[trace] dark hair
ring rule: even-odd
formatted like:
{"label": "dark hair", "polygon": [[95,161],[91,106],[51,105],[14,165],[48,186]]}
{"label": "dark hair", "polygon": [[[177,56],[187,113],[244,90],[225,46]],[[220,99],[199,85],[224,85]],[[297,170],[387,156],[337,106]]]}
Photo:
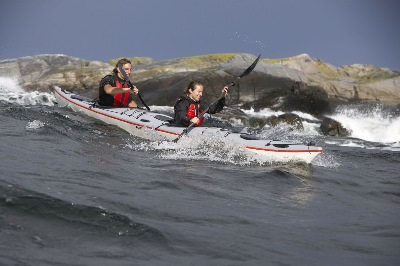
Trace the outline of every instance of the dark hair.
{"label": "dark hair", "polygon": [[116,74],[118,73],[118,69],[119,65],[123,66],[123,65],[128,63],[131,64],[131,61],[130,60],[126,58],[123,58],[119,60],[118,61],[114,69],[113,68],[113,73]]}
{"label": "dark hair", "polygon": [[184,91],[185,94],[190,94],[189,90],[192,90],[193,91],[197,85],[203,86],[203,85],[200,81],[194,80],[190,82],[187,86]]}

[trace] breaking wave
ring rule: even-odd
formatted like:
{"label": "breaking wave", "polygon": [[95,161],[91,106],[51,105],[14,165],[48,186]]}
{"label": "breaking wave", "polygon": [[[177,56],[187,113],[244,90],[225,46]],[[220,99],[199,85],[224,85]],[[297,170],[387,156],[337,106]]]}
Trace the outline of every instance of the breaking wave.
{"label": "breaking wave", "polygon": [[369,107],[363,106],[347,106],[338,110],[334,115],[330,116],[333,119],[339,122],[347,129],[351,132],[351,137],[371,142],[387,144],[393,144],[394,147],[399,146],[400,138],[400,117],[395,113],[384,110],[381,104],[377,104]]}
{"label": "breaking wave", "polygon": [[14,79],[6,77],[0,77],[0,101],[13,104],[24,105],[41,105],[54,106],[55,96],[51,93],[35,91],[28,92],[18,85],[18,82]]}

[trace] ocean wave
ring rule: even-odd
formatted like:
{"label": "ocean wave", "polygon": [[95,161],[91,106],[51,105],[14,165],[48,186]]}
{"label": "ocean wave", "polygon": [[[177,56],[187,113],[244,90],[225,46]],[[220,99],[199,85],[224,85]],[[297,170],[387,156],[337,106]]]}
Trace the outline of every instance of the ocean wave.
{"label": "ocean wave", "polygon": [[159,244],[161,242],[167,243],[166,239],[161,232],[156,229],[134,221],[122,214],[118,214],[101,207],[89,206],[68,202],[36,192],[30,191],[10,185],[4,186],[0,185],[0,208],[5,209],[15,214],[19,213],[45,220],[52,221],[56,220],[68,227],[73,226],[86,231],[97,232],[104,234],[108,234],[116,236],[134,237],[140,239],[154,241]]}
{"label": "ocean wave", "polygon": [[340,108],[334,115],[329,117],[339,122],[347,129],[351,132],[351,137],[363,140],[365,141],[379,143],[396,145],[400,140],[400,117],[383,109],[382,104],[377,104],[373,106],[368,105],[348,106]]}

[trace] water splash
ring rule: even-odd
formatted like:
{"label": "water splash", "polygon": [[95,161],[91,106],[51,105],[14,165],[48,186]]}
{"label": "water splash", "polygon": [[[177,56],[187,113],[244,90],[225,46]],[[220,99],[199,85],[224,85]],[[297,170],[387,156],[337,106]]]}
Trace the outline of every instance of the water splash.
{"label": "water splash", "polygon": [[212,136],[203,135],[195,138],[183,138],[177,143],[170,141],[161,141],[143,142],[129,141],[126,146],[134,150],[138,150],[151,151],[157,153],[156,157],[171,160],[185,160],[192,161],[199,160],[210,161],[243,165],[249,165],[252,163],[257,162],[261,164],[269,162],[261,162],[251,155],[244,147],[232,144],[216,138]]}
{"label": "water splash", "polygon": [[272,153],[270,156],[257,154],[247,150],[244,146],[218,138],[213,135],[206,133],[195,138],[181,138],[179,142],[176,143],[171,141],[138,141],[134,139],[127,141],[126,147],[135,150],[154,152],[156,157],[171,160],[179,160],[196,161],[200,160],[245,166],[260,165],[258,166],[269,165],[296,164],[301,162],[284,161],[277,159]]}
{"label": "water splash", "polygon": [[334,155],[325,150],[322,154],[315,158],[315,159],[312,163],[313,165],[322,167],[327,168],[334,169],[338,169],[342,164],[337,156]]}
{"label": "water splash", "polygon": [[239,33],[237,30],[232,37],[229,39],[232,41],[234,41],[240,44],[244,44],[246,46],[246,50],[253,50],[258,51],[253,53],[257,54],[264,53],[266,45],[262,42],[259,40],[254,40],[250,38],[247,34]]}
{"label": "water splash", "polygon": [[[126,145],[129,149],[153,152],[160,158],[175,160],[199,160],[212,161],[231,164],[248,166],[253,165],[275,165],[288,162],[279,161],[272,155],[268,157],[253,153],[242,146],[225,140],[217,138],[213,135],[204,134],[195,138],[183,138],[177,143],[169,141],[144,141],[139,142],[135,140],[130,140]],[[300,130],[293,129],[292,125],[282,124],[272,128],[268,126],[257,130],[257,135],[262,138],[267,139],[277,139],[297,141],[305,144],[311,142],[315,137],[321,134],[316,130],[319,126],[319,120],[305,113],[298,112],[299,117],[303,117],[308,120],[303,122],[304,129]],[[266,109],[256,112],[252,109],[248,110],[241,110],[248,115],[254,116],[269,117],[269,116],[283,114],[283,112],[277,112]],[[248,130],[252,131],[254,129],[248,128],[244,128],[242,132]]]}
{"label": "water splash", "polygon": [[[320,124],[320,120],[316,118],[309,114],[297,111],[298,112],[292,112],[297,115],[302,119],[302,123],[304,128],[303,130],[298,130],[287,124],[281,124],[275,127],[265,126],[260,133],[262,138],[273,139],[281,139],[292,140],[307,141],[311,137],[320,136],[320,129],[319,131]],[[282,111],[275,111],[268,108],[264,108],[256,112],[252,109],[247,110],[241,109],[243,112],[249,116],[255,117],[268,118],[274,116],[278,116],[286,113]]]}
{"label": "water splash", "polygon": [[381,104],[377,104],[371,108],[361,107],[347,107],[338,110],[336,114],[329,117],[341,123],[346,128],[351,131],[351,137],[371,142],[387,144],[391,143],[395,144],[400,142],[400,117],[397,117],[390,113],[384,111]]}
{"label": "water splash", "polygon": [[0,101],[14,104],[23,105],[41,105],[54,106],[55,99],[54,95],[50,93],[34,91],[30,92],[26,91],[21,87],[19,86],[17,81],[11,78],[5,77],[0,77]]}
{"label": "water splash", "polygon": [[34,121],[28,122],[28,125],[27,123],[26,128],[27,130],[32,129],[37,129],[41,128],[45,126],[45,123],[44,123],[39,120],[32,120]]}

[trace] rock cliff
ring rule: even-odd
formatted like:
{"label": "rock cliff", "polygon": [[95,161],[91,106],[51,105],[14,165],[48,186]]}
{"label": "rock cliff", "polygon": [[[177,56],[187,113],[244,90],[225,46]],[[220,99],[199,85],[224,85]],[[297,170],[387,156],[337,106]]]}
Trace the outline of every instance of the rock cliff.
{"label": "rock cliff", "polygon": [[[252,107],[256,109],[265,108],[278,109],[289,112],[295,110],[303,111],[318,116],[329,113],[338,105],[342,104],[367,101],[379,101],[386,105],[394,105],[400,103],[400,71],[369,65],[353,65],[337,67],[313,58],[306,54],[292,57],[276,59],[262,59],[250,75],[242,79],[236,86],[231,88],[227,104],[231,106]],[[205,84],[205,98],[212,101],[219,97],[223,85],[233,80],[255,60],[256,56],[249,54],[214,54],[172,59],[160,61],[154,61],[150,58],[132,57],[133,73],[130,79],[141,91],[143,97],[148,105],[172,105],[190,80],[197,79]],[[54,84],[90,97],[96,97],[98,85],[101,78],[107,74],[111,73],[117,59],[105,63],[97,61],[91,61],[71,56],[50,54],[24,57],[0,61],[0,77],[7,77],[16,79],[21,86],[28,90],[49,91]]]}

